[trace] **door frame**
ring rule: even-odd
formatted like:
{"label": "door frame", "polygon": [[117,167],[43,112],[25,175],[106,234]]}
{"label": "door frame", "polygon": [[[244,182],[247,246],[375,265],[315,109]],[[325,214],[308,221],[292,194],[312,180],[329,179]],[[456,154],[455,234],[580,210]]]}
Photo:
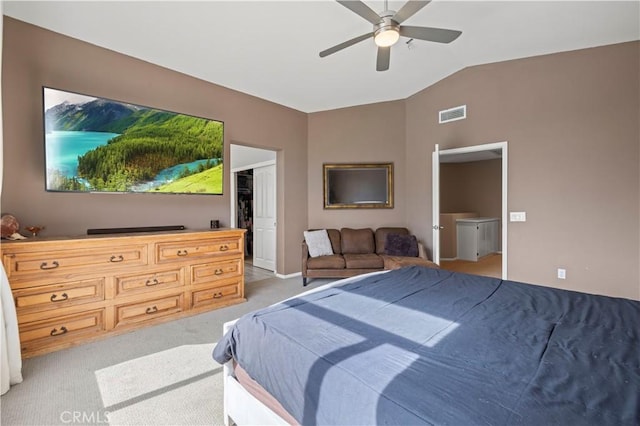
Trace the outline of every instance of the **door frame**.
{"label": "door frame", "polygon": [[443,156],[452,155],[469,154],[487,151],[501,150],[502,168],[502,197],[501,216],[502,233],[501,237],[502,247],[502,279],[507,279],[508,275],[507,267],[508,251],[508,207],[507,203],[508,187],[508,141],[492,143],[450,149],[440,150],[437,143],[432,156],[432,201],[433,211],[432,215],[433,243],[433,252],[434,262],[439,263],[440,245],[440,225],[439,221],[440,209],[439,205],[440,195],[440,183],[439,166]]}

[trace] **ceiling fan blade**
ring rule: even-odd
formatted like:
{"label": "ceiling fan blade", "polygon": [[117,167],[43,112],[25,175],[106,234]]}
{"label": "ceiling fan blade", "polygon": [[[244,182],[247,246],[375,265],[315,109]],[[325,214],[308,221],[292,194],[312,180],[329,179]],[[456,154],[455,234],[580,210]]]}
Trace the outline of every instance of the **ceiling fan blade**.
{"label": "ceiling fan blade", "polygon": [[426,27],[400,26],[400,35],[405,37],[441,43],[450,43],[459,37],[462,33],[461,31],[437,28]]}
{"label": "ceiling fan blade", "polygon": [[385,71],[389,69],[390,57],[390,46],[388,47],[378,47],[376,67],[376,71]]}
{"label": "ceiling fan blade", "polygon": [[374,25],[380,22],[381,18],[377,13],[362,2],[357,0],[337,0],[337,2],[344,6],[365,19]]}
{"label": "ceiling fan blade", "polygon": [[410,0],[394,15],[392,19],[399,23],[401,23],[416,13],[429,3],[432,0]]}
{"label": "ceiling fan blade", "polygon": [[318,54],[322,58],[348,47],[365,40],[369,38],[373,37],[374,33],[372,32],[354,38],[339,44],[323,51]]}

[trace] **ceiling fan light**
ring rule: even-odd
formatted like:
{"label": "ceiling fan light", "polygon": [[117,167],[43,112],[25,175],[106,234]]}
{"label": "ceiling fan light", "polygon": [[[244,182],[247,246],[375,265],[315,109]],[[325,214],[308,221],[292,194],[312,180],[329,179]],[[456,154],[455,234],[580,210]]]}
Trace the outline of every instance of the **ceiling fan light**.
{"label": "ceiling fan light", "polygon": [[388,47],[394,45],[398,41],[400,36],[398,30],[395,28],[383,28],[378,31],[374,36],[374,40],[377,46],[382,47]]}

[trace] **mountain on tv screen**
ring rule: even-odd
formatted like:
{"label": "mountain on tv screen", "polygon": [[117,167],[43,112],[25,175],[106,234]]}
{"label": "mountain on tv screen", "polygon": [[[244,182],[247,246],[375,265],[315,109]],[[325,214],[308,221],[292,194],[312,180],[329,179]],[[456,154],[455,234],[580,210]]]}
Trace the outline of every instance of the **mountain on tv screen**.
{"label": "mountain on tv screen", "polygon": [[224,123],[219,121],[166,111],[44,87],[43,91],[45,140],[46,191],[140,193],[223,194]]}

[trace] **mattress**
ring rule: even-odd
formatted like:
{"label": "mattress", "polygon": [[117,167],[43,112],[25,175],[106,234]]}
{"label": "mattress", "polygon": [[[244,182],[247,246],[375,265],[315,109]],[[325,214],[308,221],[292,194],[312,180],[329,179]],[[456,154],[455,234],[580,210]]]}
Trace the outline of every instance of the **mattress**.
{"label": "mattress", "polygon": [[640,302],[555,289],[416,266],[371,276],[279,303],[240,318],[214,349],[213,357],[221,363],[234,359],[301,424],[489,424],[636,425],[640,423]]}

